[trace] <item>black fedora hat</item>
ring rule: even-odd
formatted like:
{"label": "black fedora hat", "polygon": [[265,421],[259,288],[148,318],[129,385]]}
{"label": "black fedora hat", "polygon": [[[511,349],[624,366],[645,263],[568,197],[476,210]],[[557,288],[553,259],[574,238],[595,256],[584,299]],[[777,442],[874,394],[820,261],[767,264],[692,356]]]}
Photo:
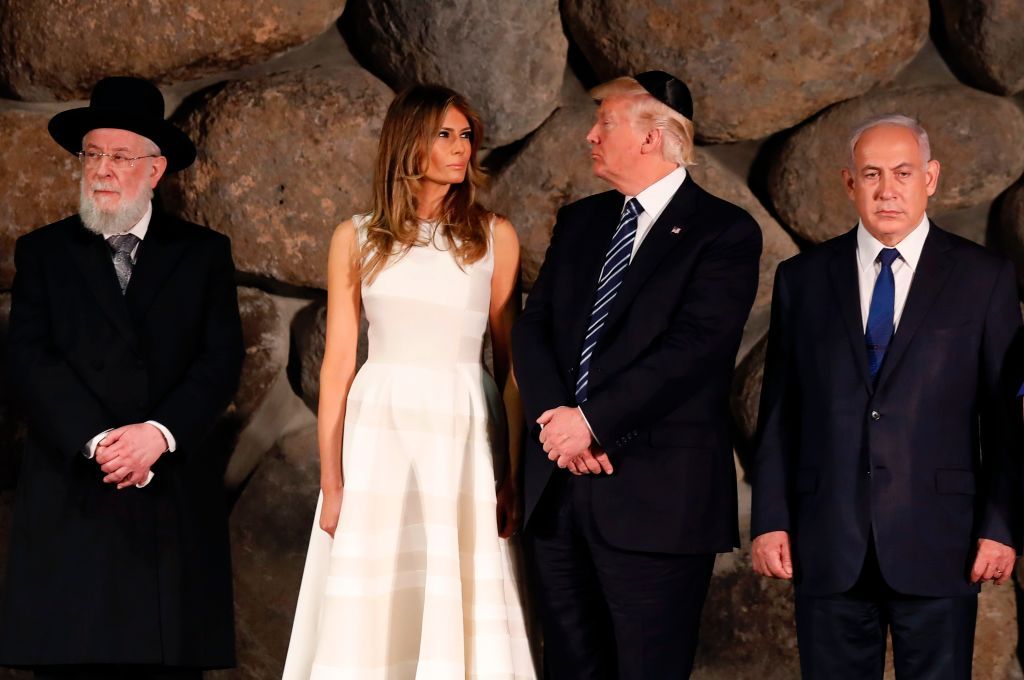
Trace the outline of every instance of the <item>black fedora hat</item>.
{"label": "black fedora hat", "polygon": [[638,74],[633,77],[646,91],[658,100],[692,121],[693,117],[693,100],[689,89],[685,83],[677,78],[663,71],[654,70]]}
{"label": "black fedora hat", "polygon": [[55,115],[48,124],[49,133],[58,144],[73,154],[81,151],[83,138],[87,132],[99,128],[110,128],[127,130],[152,140],[168,160],[168,173],[188,167],[196,158],[196,147],[185,133],[164,119],[164,99],[159,89],[147,80],[131,77],[108,77],[99,81],[93,89],[89,106],[64,111]]}

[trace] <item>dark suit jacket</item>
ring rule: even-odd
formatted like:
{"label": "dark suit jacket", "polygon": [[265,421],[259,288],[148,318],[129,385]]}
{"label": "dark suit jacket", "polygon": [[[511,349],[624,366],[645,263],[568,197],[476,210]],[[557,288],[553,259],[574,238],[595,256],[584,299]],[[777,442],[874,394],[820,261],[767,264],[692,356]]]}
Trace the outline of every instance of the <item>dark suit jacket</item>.
{"label": "dark suit jacket", "polygon": [[[615,468],[614,474],[580,478],[592,486],[594,519],[605,540],[620,548],[671,553],[704,553],[730,550],[738,544],[735,471],[729,433],[728,396],[735,356],[757,286],[762,233],[748,213],[705,192],[688,176],[641,244],[618,291],[590,365],[589,398],[582,409]],[[530,434],[525,455],[525,513],[527,522],[554,471],[561,473],[542,450],[535,421],[543,411],[560,405],[576,406],[574,394],[581,349],[601,265],[623,208],[624,196],[614,190],[587,198],[560,209],[546,258],[513,334],[514,363]]]}
{"label": "dark suit jacket", "polygon": [[[233,620],[227,528],[222,486],[223,461],[204,445],[204,439],[232,397],[238,382],[243,351],[229,239],[213,231],[154,212],[146,238],[139,246],[136,265],[126,295],[121,294],[106,243],[81,225],[77,215],[39,229],[18,240],[8,343],[9,383],[30,427],[17,489],[3,615],[0,624],[0,663],[7,665],[137,663],[210,668],[234,665]],[[153,468],[156,476],[147,488],[121,490],[103,482],[98,464],[80,453],[87,440],[106,429],[153,419],[165,425],[176,439],[177,451],[164,454]]]}
{"label": "dark suit jacket", "polygon": [[901,593],[925,596],[955,596],[978,592],[967,580],[978,536],[1020,548],[1021,419],[1008,352],[1021,324],[1013,267],[1009,262],[932,224],[897,328],[874,386],[869,378],[856,268],[856,229],[781,264],[777,271],[760,414],[760,434],[753,472],[752,535],[783,529],[793,538],[796,586],[809,595],[835,594],[851,588],[861,571],[870,530],[874,532],[879,565],[887,583]]}

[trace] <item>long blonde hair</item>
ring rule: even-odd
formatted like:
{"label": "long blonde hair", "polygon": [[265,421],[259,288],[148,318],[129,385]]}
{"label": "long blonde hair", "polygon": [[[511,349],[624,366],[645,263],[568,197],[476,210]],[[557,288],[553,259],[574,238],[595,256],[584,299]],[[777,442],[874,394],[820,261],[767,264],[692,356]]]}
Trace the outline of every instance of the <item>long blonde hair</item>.
{"label": "long blonde hair", "polygon": [[488,222],[490,214],[475,202],[476,192],[486,178],[476,158],[483,135],[483,124],[463,95],[439,85],[415,85],[400,92],[392,102],[385,117],[379,142],[373,186],[374,202],[361,255],[361,278],[370,283],[392,257],[401,257],[421,241],[416,195],[428,165],[430,150],[449,108],[453,107],[466,116],[470,127],[471,147],[464,182],[451,186],[442,202],[438,219],[438,233],[447,243],[457,262],[462,266],[478,261],[486,254],[488,246]]}

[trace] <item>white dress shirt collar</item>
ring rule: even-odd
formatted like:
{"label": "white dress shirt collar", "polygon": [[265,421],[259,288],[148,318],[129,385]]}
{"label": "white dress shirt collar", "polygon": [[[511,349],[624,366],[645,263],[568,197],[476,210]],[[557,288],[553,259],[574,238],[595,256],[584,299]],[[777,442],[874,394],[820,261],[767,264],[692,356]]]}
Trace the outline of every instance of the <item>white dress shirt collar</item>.
{"label": "white dress shirt collar", "polygon": [[[911,271],[916,271],[930,226],[926,213],[919,224],[899,243],[894,246],[899,252],[900,257],[909,267]],[[861,270],[866,270],[875,266],[880,250],[889,247],[879,241],[867,231],[862,221],[859,220],[857,230],[857,253],[858,265]]]}
{"label": "white dress shirt collar", "polygon": [[[652,222],[656,221],[667,205],[683,183],[687,175],[686,170],[682,165],[677,168],[641,191],[635,196]],[[626,195],[623,205],[634,197]]]}

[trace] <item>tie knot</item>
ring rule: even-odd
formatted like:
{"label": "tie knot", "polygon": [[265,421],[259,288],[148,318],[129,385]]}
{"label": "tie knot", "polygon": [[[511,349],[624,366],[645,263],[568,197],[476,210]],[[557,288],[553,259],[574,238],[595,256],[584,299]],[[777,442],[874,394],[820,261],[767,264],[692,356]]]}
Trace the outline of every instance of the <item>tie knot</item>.
{"label": "tie knot", "polygon": [[107,238],[107,246],[116,254],[122,254],[120,253],[130,254],[140,239],[133,234],[128,233],[126,234],[117,235]]}
{"label": "tie knot", "polygon": [[899,251],[894,248],[883,248],[880,252],[878,257],[883,267],[887,268],[891,267],[895,260],[900,257]]}
{"label": "tie knot", "polygon": [[636,217],[643,212],[643,208],[637,198],[634,197],[627,202],[623,211],[623,216]]}

